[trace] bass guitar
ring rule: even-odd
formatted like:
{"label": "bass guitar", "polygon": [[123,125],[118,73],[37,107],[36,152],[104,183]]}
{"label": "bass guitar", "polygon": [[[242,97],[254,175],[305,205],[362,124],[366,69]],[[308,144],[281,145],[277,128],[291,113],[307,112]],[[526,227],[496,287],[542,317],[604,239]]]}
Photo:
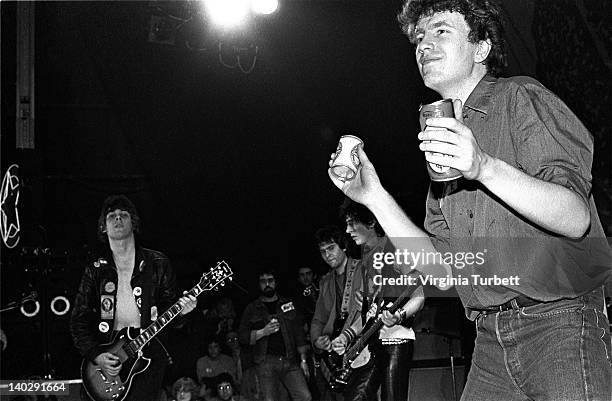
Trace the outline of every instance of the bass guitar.
{"label": "bass guitar", "polygon": [[[323,377],[333,390],[335,384],[334,377],[334,372],[342,363],[342,356],[331,350],[327,351],[322,351],[317,358],[321,360],[319,365],[321,373]],[[350,315],[345,314],[335,319],[332,332],[330,336],[332,339],[337,337],[341,332],[346,321],[353,322],[360,310],[356,310]]]}
{"label": "bass guitar", "polygon": [[[340,393],[343,392],[354,370],[366,364],[370,358],[370,353],[368,349],[368,345],[374,335],[378,333],[380,329],[384,324],[381,316],[375,319],[369,319],[363,329],[361,334],[348,346],[346,351],[341,358],[330,358],[328,368],[330,373],[328,382],[333,391]],[[408,300],[418,286],[408,286],[387,310],[392,314],[399,310]],[[368,314],[372,311],[372,308]]]}
{"label": "bass guitar", "polygon": [[[120,331],[112,338],[111,342],[102,346],[102,352],[109,352],[119,357],[122,366],[118,376],[108,376],[104,374],[100,366],[88,360],[83,360],[81,367],[81,375],[84,388],[91,399],[95,401],[122,401],[129,393],[133,378],[147,369],[152,360],[143,356],[142,348],[182,311],[183,307],[177,301],[148,327],[138,334],[139,329],[133,329],[125,328]],[[219,285],[224,286],[226,278],[231,280],[233,272],[223,260],[203,275],[198,284],[189,291],[188,295],[198,296],[202,293],[214,289]]]}

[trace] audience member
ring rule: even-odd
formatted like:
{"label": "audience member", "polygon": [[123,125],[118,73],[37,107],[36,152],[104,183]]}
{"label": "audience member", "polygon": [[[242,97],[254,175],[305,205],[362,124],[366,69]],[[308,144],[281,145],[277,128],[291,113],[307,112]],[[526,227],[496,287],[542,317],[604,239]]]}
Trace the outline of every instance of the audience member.
{"label": "audience member", "polygon": [[215,387],[218,400],[223,401],[249,401],[244,397],[240,395],[236,394],[236,388],[234,382],[232,378],[229,374],[223,373],[216,378],[216,383]]}
{"label": "audience member", "polygon": [[200,382],[202,378],[209,377],[214,377],[222,373],[226,372],[232,375],[232,377],[236,377],[236,368],[234,361],[231,357],[221,353],[220,342],[216,339],[212,339],[208,341],[207,350],[207,354],[197,360],[196,367],[197,377]]}
{"label": "audience member", "polygon": [[[306,336],[307,342],[310,343],[310,325],[313,318],[319,291],[318,278],[311,267],[307,266],[302,266],[297,269],[298,292],[295,296],[297,310],[304,316],[304,329]],[[308,383],[313,399],[319,399],[319,390],[315,382],[315,378],[316,374],[315,369],[316,365],[313,356],[312,349],[309,347],[307,351],[307,360],[309,372],[309,376]]]}
{"label": "audience member", "polygon": [[243,368],[244,364],[243,362],[244,354],[241,349],[240,345],[237,331],[232,330],[227,333],[225,337],[226,342],[225,344],[233,361],[235,369],[235,374],[234,378],[239,386],[242,381],[243,375]]}
{"label": "audience member", "polygon": [[227,333],[232,330],[236,329],[235,325],[237,324],[236,317],[237,315],[234,306],[233,302],[230,298],[224,297],[219,300],[216,304],[214,310],[216,316],[210,316],[217,319],[216,329],[215,334],[218,338],[224,338]]}
{"label": "audience member", "polygon": [[[305,375],[309,375],[306,357],[307,344],[303,330],[303,319],[291,300],[277,294],[276,275],[270,268],[259,273],[259,287],[261,296],[246,307],[241,320],[239,332],[240,341],[244,344],[253,346],[253,354],[259,378],[263,401],[275,401],[279,399],[279,388],[282,384],[287,390],[294,401],[311,401],[311,395],[305,380]],[[296,355],[300,355],[301,362],[299,367],[296,362]]]}
{"label": "audience member", "polygon": [[216,393],[216,378],[205,378],[200,379],[200,384],[198,401],[218,401],[215,395]]}
{"label": "audience member", "polygon": [[318,281],[316,276],[314,273],[312,268],[307,266],[303,266],[298,268],[297,280],[299,284],[299,292],[296,296],[296,306],[303,315],[307,328],[305,333],[309,333],[310,323],[313,317],[319,292]]}
{"label": "audience member", "polygon": [[171,400],[176,401],[196,401],[198,396],[199,388],[195,381],[189,377],[181,377],[174,382],[172,389]]}

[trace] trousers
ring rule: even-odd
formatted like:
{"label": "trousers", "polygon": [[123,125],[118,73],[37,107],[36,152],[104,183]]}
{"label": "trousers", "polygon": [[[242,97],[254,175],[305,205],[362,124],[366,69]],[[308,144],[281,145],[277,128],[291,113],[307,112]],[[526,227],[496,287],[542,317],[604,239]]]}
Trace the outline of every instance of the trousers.
{"label": "trousers", "polygon": [[492,400],[517,401],[535,400],[542,401],[612,401],[612,362],[609,323],[603,312],[603,292],[601,288],[574,299],[566,299],[524,307],[516,306],[504,312],[484,312],[476,318],[477,336],[470,370],[461,401],[488,401]]}
{"label": "trousers", "polygon": [[355,370],[350,379],[344,394],[344,401],[370,401],[378,399],[377,395],[379,387],[381,388],[381,397],[382,401],[388,401],[407,400],[409,377],[409,363],[412,358],[413,348],[413,340],[406,343],[390,345],[384,345],[375,347],[372,359],[368,364]]}

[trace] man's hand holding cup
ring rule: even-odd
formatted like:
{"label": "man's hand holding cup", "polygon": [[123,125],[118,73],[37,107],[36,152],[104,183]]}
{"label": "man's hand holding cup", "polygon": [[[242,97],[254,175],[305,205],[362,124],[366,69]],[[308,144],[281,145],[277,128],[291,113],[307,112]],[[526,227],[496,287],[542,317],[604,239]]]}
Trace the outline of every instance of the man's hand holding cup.
{"label": "man's hand holding cup", "polygon": [[280,330],[280,325],[277,319],[276,318],[272,318],[266,325],[263,329],[263,334],[264,336],[268,336],[277,332]]}
{"label": "man's hand holding cup", "polygon": [[342,191],[347,196],[353,200],[367,206],[373,202],[374,198],[379,192],[384,190],[381,184],[373,165],[369,160],[363,149],[363,142],[357,144],[353,152],[353,158],[357,158],[359,162],[355,164],[355,175],[348,174],[351,178],[343,178],[334,173],[335,162],[341,158],[337,156],[337,152],[332,154],[329,164],[328,174],[334,185]]}

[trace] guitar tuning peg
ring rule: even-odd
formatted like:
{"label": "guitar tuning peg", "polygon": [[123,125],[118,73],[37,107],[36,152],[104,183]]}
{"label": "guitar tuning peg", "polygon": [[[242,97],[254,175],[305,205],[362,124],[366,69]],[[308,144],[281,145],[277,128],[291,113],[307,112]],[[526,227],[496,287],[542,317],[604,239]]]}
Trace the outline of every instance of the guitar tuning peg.
{"label": "guitar tuning peg", "polygon": [[225,286],[225,282],[221,282],[221,286]]}
{"label": "guitar tuning peg", "polygon": [[231,281],[233,280],[233,277],[230,276],[228,279]]}

